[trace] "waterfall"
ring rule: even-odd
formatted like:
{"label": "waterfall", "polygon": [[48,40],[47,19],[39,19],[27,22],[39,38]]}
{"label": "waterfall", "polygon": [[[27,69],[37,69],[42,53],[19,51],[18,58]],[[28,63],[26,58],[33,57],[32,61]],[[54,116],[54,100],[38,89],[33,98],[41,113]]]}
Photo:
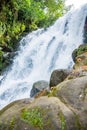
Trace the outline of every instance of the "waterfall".
{"label": "waterfall", "polygon": [[69,69],[73,67],[72,54],[73,50],[83,43],[83,33],[85,20],[87,13],[87,5],[85,5],[79,9],[70,11],[65,15],[57,20],[52,26],[46,29],[38,29],[38,30],[31,33],[24,37],[23,38],[20,42],[20,46],[16,56],[14,57],[13,62],[8,71],[6,71],[3,75],[3,79],[1,80],[0,89],[0,108],[2,108],[8,104],[9,103],[15,100],[25,98],[29,98],[30,96],[30,91],[32,87],[33,83],[39,80],[44,80],[49,81],[50,75],[53,70],[58,69]]}

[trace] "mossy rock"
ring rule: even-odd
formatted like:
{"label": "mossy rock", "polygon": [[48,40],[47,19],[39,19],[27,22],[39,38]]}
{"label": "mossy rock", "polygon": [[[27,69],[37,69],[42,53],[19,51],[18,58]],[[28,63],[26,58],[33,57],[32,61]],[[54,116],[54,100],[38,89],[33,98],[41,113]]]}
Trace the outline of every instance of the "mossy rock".
{"label": "mossy rock", "polygon": [[73,67],[76,71],[77,70],[87,71],[87,52],[85,52],[80,55],[76,57],[76,61]]}
{"label": "mossy rock", "polygon": [[9,105],[1,110],[0,113],[0,130],[71,130],[80,130],[82,129],[78,129],[78,125],[76,125],[76,118],[74,112],[62,102],[56,97],[51,97],[45,96],[37,99],[32,100],[26,99],[14,102]]}
{"label": "mossy rock", "polygon": [[72,56],[74,62],[76,62],[76,57],[84,53],[85,52],[87,52],[87,44],[83,44],[81,45],[76,49],[73,51]]}

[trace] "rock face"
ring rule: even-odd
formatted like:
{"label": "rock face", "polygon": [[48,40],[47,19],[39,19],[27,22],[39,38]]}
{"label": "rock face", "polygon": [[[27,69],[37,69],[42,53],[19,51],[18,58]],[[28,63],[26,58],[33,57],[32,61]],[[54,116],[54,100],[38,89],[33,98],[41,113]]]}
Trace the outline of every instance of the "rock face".
{"label": "rock face", "polygon": [[78,118],[79,122],[80,122],[81,128],[78,129],[84,128],[83,129],[83,130],[87,130],[87,76],[82,76],[84,77],[80,77],[75,79],[67,80],[61,83],[56,87],[53,90],[51,94],[52,95],[57,97],[69,108],[75,113],[77,118]]}
{"label": "rock face", "polygon": [[76,114],[62,102],[56,97],[50,97],[44,96],[46,97],[41,97],[32,101],[30,101],[27,99],[15,102],[11,104],[2,110],[0,116],[0,130],[64,130],[80,130],[79,128],[81,124],[78,119],[78,121],[77,122]]}
{"label": "rock face", "polygon": [[87,101],[86,103],[87,97],[87,76],[82,76],[84,77],[75,78],[77,79],[67,80],[65,81],[60,84],[56,87],[56,96],[63,100],[66,104],[68,104],[72,107],[79,110],[86,111],[87,109]]}
{"label": "rock face", "polygon": [[57,85],[61,82],[69,75],[70,71],[68,70],[58,69],[60,70],[54,70],[51,75],[50,82],[50,87],[56,86]]}
{"label": "rock face", "polygon": [[43,96],[35,99],[27,99],[16,101],[10,104],[4,108],[0,111],[0,130],[51,130],[49,129],[54,130],[87,130],[87,76],[82,76],[84,77],[76,77],[78,78],[68,80],[68,79],[59,84],[55,87],[54,86],[52,90],[47,96]]}
{"label": "rock face", "polygon": [[38,81],[34,83],[30,94],[31,97],[34,97],[35,95],[43,90],[45,90],[49,89],[49,85],[47,81],[41,80],[42,81]]}
{"label": "rock face", "polygon": [[0,130],[87,130],[87,63],[87,51],[83,52],[83,50],[81,47],[79,54],[77,51],[77,54],[75,58],[75,63],[74,68],[72,72],[65,70],[56,70],[52,73],[50,83],[51,90],[46,93],[46,90],[48,90],[49,86],[47,82],[45,81],[39,81],[34,84],[32,89],[31,92],[31,97],[35,97],[36,98],[29,99],[25,99],[13,102],[4,108],[0,111]]}

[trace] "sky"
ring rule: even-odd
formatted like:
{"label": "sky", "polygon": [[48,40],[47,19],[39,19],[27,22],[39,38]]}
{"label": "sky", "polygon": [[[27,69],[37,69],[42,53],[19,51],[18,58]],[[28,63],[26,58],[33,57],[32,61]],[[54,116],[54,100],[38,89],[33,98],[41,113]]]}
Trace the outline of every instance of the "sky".
{"label": "sky", "polygon": [[72,5],[73,4],[75,8],[78,8],[82,5],[86,3],[87,3],[87,0],[66,0],[66,5]]}

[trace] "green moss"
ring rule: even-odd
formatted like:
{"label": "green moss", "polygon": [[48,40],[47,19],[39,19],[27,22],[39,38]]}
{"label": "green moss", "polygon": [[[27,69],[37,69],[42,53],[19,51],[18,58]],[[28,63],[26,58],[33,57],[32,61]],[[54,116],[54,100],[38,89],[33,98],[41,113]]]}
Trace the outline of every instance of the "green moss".
{"label": "green moss", "polygon": [[61,125],[61,130],[66,130],[66,121],[64,116],[61,110],[59,117],[60,115]]}
{"label": "green moss", "polygon": [[49,94],[48,92],[48,97],[56,97],[57,88],[55,87],[54,86]]}
{"label": "green moss", "polygon": [[27,110],[23,110],[22,114],[21,115],[21,119],[25,122],[31,125],[32,126],[38,127],[41,129],[39,130],[43,130],[43,122],[42,113],[41,113],[39,108],[32,108],[34,109]]}
{"label": "green moss", "polygon": [[8,125],[7,122],[2,121],[1,123],[0,121],[0,130],[14,130],[8,127],[10,126]]}
{"label": "green moss", "polygon": [[15,118],[12,118],[10,121],[10,129],[13,130],[14,130],[15,120]]}
{"label": "green moss", "polygon": [[83,90],[83,102],[85,100],[87,93],[87,83],[85,87]]}
{"label": "green moss", "polygon": [[87,52],[87,45],[83,45],[85,46],[80,46],[77,50],[77,56],[83,54],[81,53]]}
{"label": "green moss", "polygon": [[0,121],[0,130],[14,130],[15,122],[15,118],[13,118],[9,121],[4,121],[6,122]]}
{"label": "green moss", "polygon": [[81,124],[79,120],[79,116],[74,112],[73,111],[75,118],[75,125],[77,126],[77,130],[84,130],[82,126],[81,125]]}

